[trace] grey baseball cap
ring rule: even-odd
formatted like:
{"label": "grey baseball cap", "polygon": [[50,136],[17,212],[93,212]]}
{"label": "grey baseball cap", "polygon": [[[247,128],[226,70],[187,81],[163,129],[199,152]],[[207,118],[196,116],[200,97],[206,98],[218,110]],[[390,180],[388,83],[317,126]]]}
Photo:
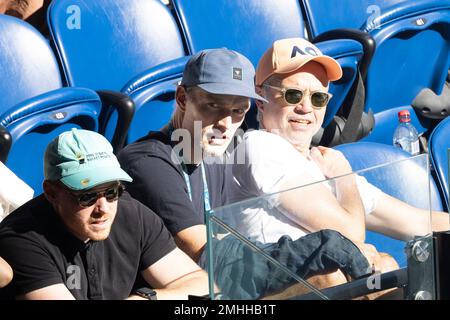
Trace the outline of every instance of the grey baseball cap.
{"label": "grey baseball cap", "polygon": [[186,86],[197,86],[206,91],[213,94],[233,95],[251,98],[267,102],[264,98],[258,95],[255,91],[254,80],[255,70],[251,62],[243,55],[235,51],[224,48],[218,49],[209,49],[201,51],[191,57],[187,63],[184,70],[181,85]]}

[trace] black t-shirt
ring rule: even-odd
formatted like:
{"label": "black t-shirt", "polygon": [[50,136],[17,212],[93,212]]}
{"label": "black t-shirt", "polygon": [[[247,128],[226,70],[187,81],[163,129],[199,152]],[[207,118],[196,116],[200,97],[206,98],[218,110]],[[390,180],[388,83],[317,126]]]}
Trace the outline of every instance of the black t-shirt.
{"label": "black t-shirt", "polygon": [[133,197],[145,204],[162,218],[169,231],[174,235],[186,228],[197,225],[204,224],[204,190],[201,166],[204,165],[210,199],[211,209],[221,206],[225,203],[224,186],[224,166],[213,161],[199,165],[187,165],[187,171],[190,181],[193,201],[190,200],[182,166],[172,161],[172,146],[167,135],[161,132],[150,132],[147,136],[125,147],[118,155],[121,166],[133,179],[132,183],[127,185],[127,189]]}
{"label": "black t-shirt", "polygon": [[160,218],[139,202],[131,198],[129,194],[125,193],[118,201],[118,210],[108,238],[103,241],[95,241],[83,242],[70,233],[45,197],[42,195],[30,201],[6,217],[0,225],[0,254],[14,269],[14,278],[9,292],[19,295],[52,285],[63,283],[76,299],[125,299],[131,294],[139,272],[145,269],[176,248],[173,238],[164,226]]}

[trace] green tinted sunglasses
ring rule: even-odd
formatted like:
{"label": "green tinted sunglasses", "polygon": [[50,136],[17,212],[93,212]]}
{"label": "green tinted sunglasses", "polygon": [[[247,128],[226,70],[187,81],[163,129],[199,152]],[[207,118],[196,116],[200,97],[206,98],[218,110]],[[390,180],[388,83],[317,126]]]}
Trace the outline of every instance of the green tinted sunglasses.
{"label": "green tinted sunglasses", "polygon": [[[283,88],[264,84],[264,86],[277,90],[281,92],[286,103],[290,105],[298,105],[303,99],[307,94],[303,91],[298,89],[292,88]],[[319,109],[325,107],[328,103],[331,98],[332,98],[332,94],[325,92],[319,91],[315,91],[310,93],[312,107]]]}

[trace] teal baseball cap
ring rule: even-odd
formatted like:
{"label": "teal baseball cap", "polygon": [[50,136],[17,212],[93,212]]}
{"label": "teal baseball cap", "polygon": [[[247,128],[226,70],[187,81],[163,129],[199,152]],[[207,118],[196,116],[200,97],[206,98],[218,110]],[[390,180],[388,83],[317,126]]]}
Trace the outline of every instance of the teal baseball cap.
{"label": "teal baseball cap", "polygon": [[71,131],[64,132],[50,142],[46,149],[44,159],[44,175],[46,180],[54,181],[58,180],[72,190],[82,190],[91,188],[104,183],[115,181],[122,181],[131,182],[132,178],[122,169],[116,157],[113,152],[113,148],[106,138],[98,133],[92,131],[73,128]]}

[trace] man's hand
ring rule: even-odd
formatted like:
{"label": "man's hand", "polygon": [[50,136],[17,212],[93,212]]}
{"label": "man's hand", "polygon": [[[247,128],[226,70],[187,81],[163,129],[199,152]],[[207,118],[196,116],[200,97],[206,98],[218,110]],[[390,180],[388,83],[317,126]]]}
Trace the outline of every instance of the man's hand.
{"label": "man's hand", "polygon": [[399,266],[393,257],[388,254],[382,252],[378,252],[376,248],[373,245],[365,243],[355,242],[353,243],[359,248],[362,253],[366,258],[371,266],[372,266],[373,272],[378,272],[383,273],[399,269]]}
{"label": "man's hand", "polygon": [[343,154],[339,151],[329,148],[320,146],[311,148],[310,152],[310,156],[313,161],[318,165],[325,177],[330,178],[347,174],[351,173],[352,169],[349,163]]}

